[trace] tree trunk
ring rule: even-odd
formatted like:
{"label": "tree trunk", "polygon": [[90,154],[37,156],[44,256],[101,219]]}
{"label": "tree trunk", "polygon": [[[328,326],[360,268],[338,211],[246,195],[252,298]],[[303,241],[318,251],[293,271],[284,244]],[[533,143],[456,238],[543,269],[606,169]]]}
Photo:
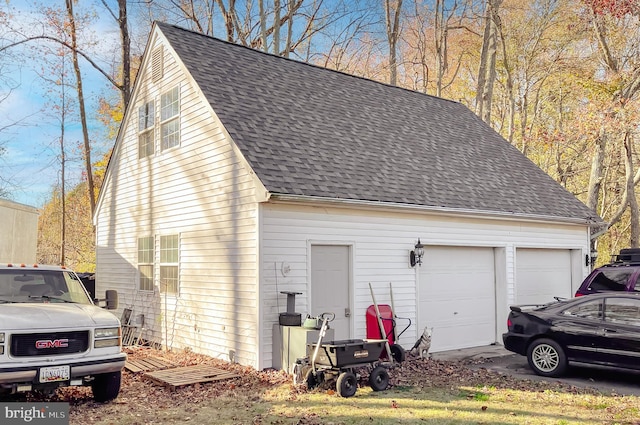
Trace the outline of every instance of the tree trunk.
{"label": "tree trunk", "polygon": [[81,73],[79,65],[77,50],[77,38],[75,22],[73,10],[73,0],[66,0],[67,11],[69,22],[69,29],[72,42],[72,51],[73,65],[76,77],[76,84],[81,123],[84,142],[84,149],[83,154],[85,162],[85,169],[87,180],[88,193],[92,218],[95,212],[95,201],[94,186],[91,159],[91,150],[88,132],[87,122]]}
{"label": "tree trunk", "polygon": [[488,56],[489,44],[491,28],[490,22],[491,18],[490,6],[491,0],[487,0],[485,6],[484,27],[482,44],[478,72],[476,92],[476,103],[475,111],[478,116],[482,117],[484,107],[482,94],[484,93],[486,81]]}
{"label": "tree trunk", "polygon": [[444,15],[444,0],[436,0],[435,5],[435,10],[434,27],[435,35],[434,40],[435,44],[436,78],[436,96],[441,97],[442,95],[443,78],[447,68],[446,52],[447,26]]}
{"label": "tree trunk", "polygon": [[268,52],[267,36],[266,21],[266,15],[264,7],[264,0],[259,0],[259,8],[260,30],[260,38],[262,46],[262,50],[265,52]]}
{"label": "tree trunk", "polygon": [[61,225],[60,247],[59,258],[59,264],[64,267],[65,263],[66,230],[66,201],[65,197],[66,193],[65,182],[65,165],[66,159],[64,146],[66,117],[66,102],[64,74],[65,74],[63,65],[61,90],[62,92],[62,98],[60,136],[60,147],[61,169],[61,175],[60,179],[61,183],[60,195],[61,209],[61,217],[60,221]]}
{"label": "tree trunk", "polygon": [[230,0],[228,9],[226,8],[223,0],[217,0],[218,8],[219,6],[223,18],[225,23],[225,27],[227,35],[227,41],[231,42],[235,42],[234,35],[234,27],[235,5],[235,0]]}
{"label": "tree trunk", "polygon": [[602,183],[602,177],[603,167],[607,142],[607,135],[603,123],[598,136],[595,142],[588,188],[587,206],[595,211],[597,210]]}
{"label": "tree trunk", "polygon": [[630,228],[631,232],[630,239],[630,247],[637,248],[639,247],[640,237],[640,222],[638,202],[635,193],[633,161],[633,148],[632,137],[629,131],[627,131],[624,138],[625,164],[626,190],[628,194],[627,201],[630,208]]}
{"label": "tree trunk", "polygon": [[513,141],[515,130],[515,122],[516,102],[510,62],[507,53],[505,37],[502,28],[502,23],[498,18],[497,25],[497,31],[500,37],[503,59],[503,64],[506,75],[506,88],[509,99],[508,138],[509,143],[513,143]]}
{"label": "tree trunk", "polygon": [[493,93],[494,86],[496,78],[496,68],[497,46],[498,30],[497,30],[499,18],[498,13],[498,7],[502,0],[491,0],[490,3],[491,7],[490,32],[489,46],[487,54],[488,54],[488,61],[487,76],[485,82],[483,96],[482,94],[483,112],[482,119],[488,124],[490,124],[491,120]]}
{"label": "tree trunk", "polygon": [[399,35],[399,27],[400,13],[402,5],[402,0],[396,0],[395,6],[392,11],[391,0],[385,0],[385,7],[386,29],[388,41],[389,51],[390,84],[395,86],[397,83],[397,42]]}
{"label": "tree trunk", "polygon": [[287,13],[289,17],[287,24],[287,35],[284,52],[284,57],[288,58],[292,45],[293,26],[294,6],[294,0],[288,0]]}
{"label": "tree trunk", "polygon": [[128,30],[127,7],[127,0],[118,0],[119,12],[118,23],[120,30],[122,46],[121,49],[122,71],[123,75],[122,88],[123,110],[126,110],[130,102],[131,90],[131,68],[130,47],[131,43]]}
{"label": "tree trunk", "polygon": [[502,0],[487,0],[485,19],[485,25],[479,70],[478,75],[478,84],[476,96],[476,112],[485,122],[490,123],[493,94],[493,90],[496,77],[496,64],[497,48],[498,26],[499,18],[498,11]]}
{"label": "tree trunk", "polygon": [[274,54],[280,55],[280,26],[281,28],[280,17],[281,7],[280,0],[274,0],[274,15],[273,36],[274,50]]}

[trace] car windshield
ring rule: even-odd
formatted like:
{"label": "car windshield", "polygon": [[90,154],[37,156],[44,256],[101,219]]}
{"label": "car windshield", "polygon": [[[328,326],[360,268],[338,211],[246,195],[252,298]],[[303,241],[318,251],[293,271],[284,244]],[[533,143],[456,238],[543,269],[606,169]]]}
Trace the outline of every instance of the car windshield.
{"label": "car windshield", "polygon": [[50,303],[61,302],[87,304],[92,304],[81,282],[73,272],[61,270],[39,270],[9,269],[0,271],[0,299],[5,303],[11,302],[16,303],[24,302],[35,303]]}

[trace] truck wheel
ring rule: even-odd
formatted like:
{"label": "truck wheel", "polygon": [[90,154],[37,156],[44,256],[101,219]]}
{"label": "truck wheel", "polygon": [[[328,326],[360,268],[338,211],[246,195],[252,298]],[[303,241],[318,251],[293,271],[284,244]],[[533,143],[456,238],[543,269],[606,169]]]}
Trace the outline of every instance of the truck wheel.
{"label": "truck wheel", "polygon": [[94,399],[97,402],[106,402],[117,398],[120,390],[121,382],[121,371],[114,372],[96,375],[91,385]]}
{"label": "truck wheel", "polygon": [[355,374],[351,372],[344,372],[339,375],[336,383],[336,387],[338,395],[345,398],[353,396],[356,392],[357,388],[357,380]]}
{"label": "truck wheel", "polygon": [[383,391],[388,387],[389,383],[389,375],[386,369],[382,366],[376,366],[372,371],[369,377],[369,384],[371,388],[375,391]]}

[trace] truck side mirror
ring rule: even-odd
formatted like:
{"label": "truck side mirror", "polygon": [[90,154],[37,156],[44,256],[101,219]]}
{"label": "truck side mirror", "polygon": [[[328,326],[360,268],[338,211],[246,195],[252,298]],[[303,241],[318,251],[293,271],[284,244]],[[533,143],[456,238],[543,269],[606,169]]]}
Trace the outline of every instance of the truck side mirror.
{"label": "truck side mirror", "polygon": [[106,290],[105,292],[106,300],[105,298],[106,304],[105,308],[108,310],[113,310],[117,309],[118,305],[118,294],[116,290]]}

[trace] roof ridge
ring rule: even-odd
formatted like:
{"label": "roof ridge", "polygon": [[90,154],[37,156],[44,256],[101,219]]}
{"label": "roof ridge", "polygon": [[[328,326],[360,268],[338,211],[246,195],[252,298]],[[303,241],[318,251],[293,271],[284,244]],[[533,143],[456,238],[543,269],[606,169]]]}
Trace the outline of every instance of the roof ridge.
{"label": "roof ridge", "polygon": [[154,21],[159,26],[167,26],[182,31],[190,33],[194,35],[204,37],[231,46],[244,49],[252,52],[261,54],[275,59],[279,59],[325,71],[336,73],[345,76],[354,78],[368,82],[377,84],[391,88],[402,90],[407,92],[457,104],[461,104],[461,102],[410,89],[361,76],[333,69],[296,59],[280,56],[241,44],[234,43],[214,36],[205,34],[176,25],[160,21]]}

